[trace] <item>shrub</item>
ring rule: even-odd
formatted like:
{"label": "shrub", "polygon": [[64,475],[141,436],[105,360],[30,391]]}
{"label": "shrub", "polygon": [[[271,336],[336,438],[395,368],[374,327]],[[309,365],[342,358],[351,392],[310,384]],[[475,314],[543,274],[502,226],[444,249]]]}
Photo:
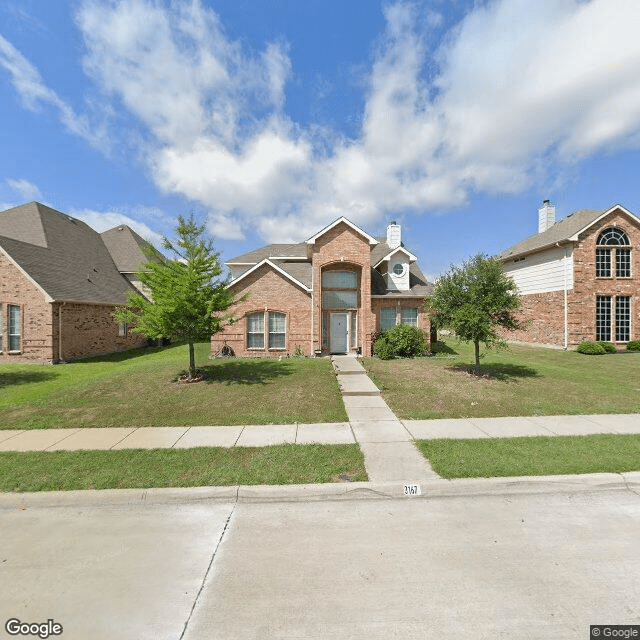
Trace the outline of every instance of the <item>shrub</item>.
{"label": "shrub", "polygon": [[640,340],[634,340],[627,343],[627,348],[626,346],[627,351],[635,351],[640,352]]}
{"label": "shrub", "polygon": [[379,358],[384,360],[391,359],[395,357],[408,357],[425,356],[427,352],[426,342],[424,333],[421,329],[408,325],[400,324],[393,328],[386,331],[382,332],[374,344],[374,352]]}
{"label": "shrub", "polygon": [[615,345],[613,343],[604,341],[598,341],[597,344],[601,344],[604,349],[606,353],[617,353],[617,349]]}
{"label": "shrub", "polygon": [[601,355],[606,353],[605,348],[602,344],[596,342],[590,341],[584,341],[575,349],[580,353],[590,355]]}

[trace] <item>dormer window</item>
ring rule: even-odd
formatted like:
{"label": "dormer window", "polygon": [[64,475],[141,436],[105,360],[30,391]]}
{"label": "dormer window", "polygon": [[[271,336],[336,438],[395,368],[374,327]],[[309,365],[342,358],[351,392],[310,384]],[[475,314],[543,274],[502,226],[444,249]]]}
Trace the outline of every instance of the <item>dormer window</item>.
{"label": "dormer window", "polygon": [[596,268],[596,277],[603,278],[608,278],[612,277],[612,255],[615,251],[615,269],[617,278],[631,278],[631,249],[629,239],[625,232],[617,228],[607,228],[598,236],[595,260]]}
{"label": "dormer window", "polygon": [[405,272],[405,265],[401,263],[395,263],[393,267],[393,273],[398,276],[402,276]]}

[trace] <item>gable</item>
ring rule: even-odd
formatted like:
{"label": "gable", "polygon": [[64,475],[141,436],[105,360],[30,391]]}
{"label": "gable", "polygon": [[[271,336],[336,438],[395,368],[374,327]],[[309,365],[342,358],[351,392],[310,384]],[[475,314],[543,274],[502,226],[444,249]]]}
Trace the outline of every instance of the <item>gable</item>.
{"label": "gable", "polygon": [[306,241],[307,244],[315,244],[320,239],[327,234],[330,234],[336,226],[343,225],[349,227],[354,232],[363,238],[372,246],[378,244],[378,241],[344,217],[340,217],[332,223],[307,240]]}
{"label": "gable", "polygon": [[244,282],[248,282],[248,278],[253,275],[254,279],[260,270],[265,269],[274,271],[287,280],[307,292],[311,292],[311,265],[307,263],[297,264],[277,263],[268,259],[265,259],[252,267],[230,282],[228,286],[234,286]]}

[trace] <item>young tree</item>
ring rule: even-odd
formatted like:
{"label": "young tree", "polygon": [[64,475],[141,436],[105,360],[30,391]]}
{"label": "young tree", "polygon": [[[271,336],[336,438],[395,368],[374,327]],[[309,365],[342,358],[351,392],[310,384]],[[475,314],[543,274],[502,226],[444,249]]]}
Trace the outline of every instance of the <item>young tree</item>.
{"label": "young tree", "polygon": [[484,343],[487,348],[501,347],[506,344],[497,332],[499,328],[513,330],[522,327],[515,316],[521,305],[520,299],[516,291],[516,286],[512,279],[505,275],[502,264],[498,259],[479,254],[459,267],[453,265],[449,271],[437,281],[434,293],[426,304],[436,327],[452,329],[462,340],[475,343],[475,373],[480,374],[480,342]]}
{"label": "young tree", "polygon": [[194,343],[207,340],[220,329],[225,321],[230,321],[232,316],[225,313],[236,300],[234,295],[218,277],[222,272],[211,240],[203,239],[205,226],[197,226],[192,213],[188,219],[179,216],[176,231],[178,239],[175,244],[167,238],[163,238],[163,248],[174,254],[174,259],[167,260],[159,259],[152,248],[147,256],[151,259],[136,275],[147,295],[132,291],[128,293],[128,304],[115,310],[114,317],[121,324],[134,324],[130,331],[155,339],[177,335],[187,341],[189,346],[189,380],[196,377]]}

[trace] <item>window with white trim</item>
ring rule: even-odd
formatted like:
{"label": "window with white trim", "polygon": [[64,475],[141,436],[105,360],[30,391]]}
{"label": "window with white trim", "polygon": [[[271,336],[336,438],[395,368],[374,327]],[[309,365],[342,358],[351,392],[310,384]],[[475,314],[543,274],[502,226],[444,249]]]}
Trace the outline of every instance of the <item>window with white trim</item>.
{"label": "window with white trim", "polygon": [[396,307],[383,307],[380,311],[380,330],[383,331],[393,328],[396,324]]}
{"label": "window with white trim", "polygon": [[247,347],[250,349],[264,349],[264,312],[254,313],[247,316]]}
{"label": "window with white trim", "polygon": [[630,296],[616,296],[616,323],[615,330],[617,342],[628,342],[630,339],[631,317],[630,310]]}
{"label": "window with white trim", "polygon": [[265,311],[250,314],[246,316],[247,346],[248,349],[265,349],[265,343],[269,349],[277,350],[286,349],[286,314],[281,312]]}
{"label": "window with white trim", "polygon": [[611,341],[611,296],[606,296],[598,295],[596,298],[596,341]]}
{"label": "window with white trim", "polygon": [[615,274],[617,278],[631,278],[631,248],[629,238],[625,232],[617,228],[609,228],[601,232],[597,239],[596,258],[596,277],[608,278],[612,277],[612,255],[615,251]]}
{"label": "window with white trim", "polygon": [[284,349],[286,345],[286,316],[284,313],[276,312],[269,312],[269,340],[268,344],[270,349]]}
{"label": "window with white trim", "polygon": [[417,327],[417,322],[418,312],[417,308],[411,307],[401,307],[401,323]]}
{"label": "window with white trim", "polygon": [[9,305],[8,309],[9,311],[9,351],[20,351],[21,345],[21,310],[19,306],[13,305]]}

